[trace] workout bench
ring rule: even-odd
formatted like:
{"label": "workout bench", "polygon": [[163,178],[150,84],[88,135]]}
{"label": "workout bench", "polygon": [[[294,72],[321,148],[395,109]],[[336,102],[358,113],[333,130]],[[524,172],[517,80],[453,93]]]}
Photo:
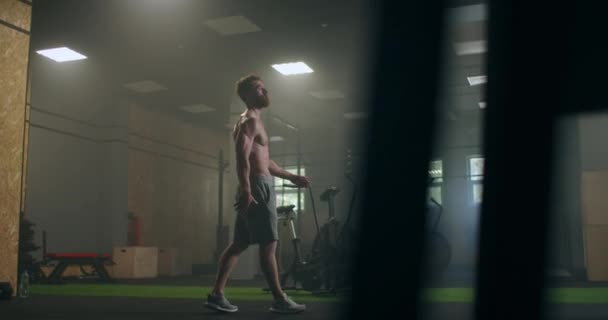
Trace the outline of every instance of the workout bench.
{"label": "workout bench", "polygon": [[[56,261],[58,264],[53,269],[49,276],[45,280],[49,283],[58,283],[62,282],[62,276],[64,272],[69,265],[76,265],[80,266],[81,272],[88,276],[95,275],[103,282],[110,282],[111,278],[105,267],[106,264],[113,264],[111,255],[107,254],[81,253],[50,253],[45,255],[45,263]],[[89,273],[84,270],[83,266],[93,266],[93,272]]]}

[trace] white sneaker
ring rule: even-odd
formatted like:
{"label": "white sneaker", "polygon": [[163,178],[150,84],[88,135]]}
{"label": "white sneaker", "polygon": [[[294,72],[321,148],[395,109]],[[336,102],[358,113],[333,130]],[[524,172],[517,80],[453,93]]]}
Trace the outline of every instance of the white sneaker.
{"label": "white sneaker", "polygon": [[298,304],[293,301],[290,297],[289,298],[285,292],[283,294],[284,299],[279,300],[275,300],[270,308],[271,313],[272,312],[286,314],[292,314],[301,312],[305,310],[306,306],[303,304]]}
{"label": "white sneaker", "polygon": [[234,305],[231,304],[223,295],[219,295],[209,294],[206,301],[205,306],[211,309],[224,312],[234,312],[238,311],[238,307]]}

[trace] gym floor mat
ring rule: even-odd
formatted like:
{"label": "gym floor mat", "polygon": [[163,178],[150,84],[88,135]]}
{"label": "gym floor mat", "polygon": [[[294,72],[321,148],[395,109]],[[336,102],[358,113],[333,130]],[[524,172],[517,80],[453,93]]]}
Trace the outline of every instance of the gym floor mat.
{"label": "gym floor mat", "polygon": [[[130,297],[149,298],[167,298],[204,299],[211,292],[212,288],[203,286],[198,287],[194,286],[174,286],[142,285],[110,284],[66,284],[64,285],[32,285],[30,291],[32,295],[92,296]],[[263,291],[260,287],[227,287],[225,290],[226,297],[231,300],[248,301],[272,301],[272,295],[268,292]],[[307,291],[299,290],[287,290],[288,295],[298,302],[339,302],[344,301],[348,297],[344,294],[316,296]]]}
{"label": "gym floor mat", "polygon": [[[32,295],[95,296],[102,296],[152,298],[179,298],[202,299],[211,291],[211,287],[201,286],[174,286],[111,284],[67,284],[63,285],[32,285],[31,290]],[[579,303],[586,304],[608,304],[608,288],[604,287],[586,288],[569,288],[547,288],[547,301],[552,303],[573,304]],[[452,288],[430,288],[425,290],[424,302],[472,302],[474,298],[474,292],[472,288],[466,287],[456,287]],[[250,301],[268,301],[272,299],[271,295],[258,287],[228,287],[225,291],[226,296],[231,300]],[[347,302],[349,297],[345,294],[316,296],[304,290],[293,291],[289,289],[288,294],[297,301],[308,302]]]}
{"label": "gym floor mat", "polygon": [[[224,319],[285,319],[285,315],[272,314],[268,310],[270,301],[252,301],[232,300],[239,308],[239,312],[227,314],[220,313],[204,308],[202,298],[193,299],[189,298],[140,298],[132,297],[47,295],[35,294],[28,298],[17,298],[0,302],[0,313],[3,319],[49,320],[54,319],[76,320],[123,319],[127,320],[142,319],[148,320],[165,319]],[[608,305],[596,303],[592,304],[572,303],[568,304],[555,303],[547,305],[548,319],[563,320],[575,320],[608,319]],[[432,320],[436,319],[465,320],[473,319],[473,304],[469,302],[428,302],[423,305],[423,319]],[[293,316],[298,319],[340,319],[347,304],[332,302],[307,302],[307,311]],[[505,301],[505,308],[509,308],[510,301]]]}

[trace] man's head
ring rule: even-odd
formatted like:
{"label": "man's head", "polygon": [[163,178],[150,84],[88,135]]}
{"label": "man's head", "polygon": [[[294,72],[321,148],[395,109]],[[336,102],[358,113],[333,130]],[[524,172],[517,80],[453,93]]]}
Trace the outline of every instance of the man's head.
{"label": "man's head", "polygon": [[269,106],[270,102],[267,91],[260,77],[256,75],[251,74],[243,77],[237,81],[236,86],[236,91],[239,96],[248,108],[252,108],[261,109]]}

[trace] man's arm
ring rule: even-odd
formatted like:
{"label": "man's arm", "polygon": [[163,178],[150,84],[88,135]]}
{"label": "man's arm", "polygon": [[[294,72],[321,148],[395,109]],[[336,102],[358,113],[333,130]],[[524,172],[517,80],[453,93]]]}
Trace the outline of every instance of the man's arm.
{"label": "man's arm", "polygon": [[251,194],[250,176],[251,168],[249,159],[255,137],[257,133],[257,122],[255,118],[251,118],[242,123],[237,134],[236,144],[236,166],[239,183],[242,191],[247,194]]}
{"label": "man's arm", "polygon": [[271,175],[285,179],[289,180],[294,184],[299,187],[309,187],[310,182],[307,177],[303,176],[299,176],[295,174],[290,173],[283,169],[278,166],[274,161],[270,160],[269,163],[269,170]]}
{"label": "man's arm", "polygon": [[280,167],[272,160],[270,160],[269,163],[269,172],[274,176],[289,180],[293,179],[296,175],[293,174],[288,172]]}

